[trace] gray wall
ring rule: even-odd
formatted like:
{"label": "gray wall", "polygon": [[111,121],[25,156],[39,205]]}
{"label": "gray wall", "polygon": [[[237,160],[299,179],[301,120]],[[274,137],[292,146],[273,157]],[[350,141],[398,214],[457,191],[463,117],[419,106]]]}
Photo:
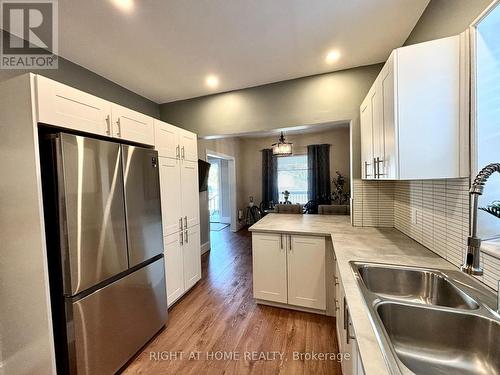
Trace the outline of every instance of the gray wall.
{"label": "gray wall", "polygon": [[[133,92],[91,71],[65,59],[59,57],[59,68],[56,70],[43,69],[45,70],[34,70],[33,73],[40,74],[47,77],[110,101],[138,111],[159,119],[159,105],[156,103]],[[30,70],[0,70],[0,82],[25,73],[30,72]]]}
{"label": "gray wall", "polygon": [[195,132],[202,136],[211,135],[223,135],[274,129],[284,127],[348,120],[355,118],[359,113],[359,106],[380,69],[382,65],[373,65],[291,80],[220,94],[163,104],[160,107],[162,119]]}
{"label": "gray wall", "polygon": [[464,31],[474,20],[493,0],[431,0],[424,12],[407,39],[404,45],[409,45],[458,34]]}

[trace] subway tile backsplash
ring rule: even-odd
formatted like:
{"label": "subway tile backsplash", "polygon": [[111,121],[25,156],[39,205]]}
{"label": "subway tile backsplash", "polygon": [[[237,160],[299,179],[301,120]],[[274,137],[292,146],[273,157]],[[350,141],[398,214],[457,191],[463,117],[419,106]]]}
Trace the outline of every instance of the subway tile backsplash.
{"label": "subway tile backsplash", "polygon": [[[467,177],[460,179],[400,181],[371,181],[355,180],[353,184],[353,225],[358,226],[394,227],[449,261],[458,267],[462,263],[463,255],[467,240],[469,224],[469,181]],[[500,278],[500,260],[489,255],[482,253],[482,261],[485,272],[479,279],[492,288],[497,290],[497,283]]]}

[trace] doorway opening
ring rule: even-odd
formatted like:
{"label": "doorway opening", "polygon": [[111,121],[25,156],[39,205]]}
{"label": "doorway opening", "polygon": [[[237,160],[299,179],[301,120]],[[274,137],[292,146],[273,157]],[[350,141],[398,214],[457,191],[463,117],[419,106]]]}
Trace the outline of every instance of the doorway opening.
{"label": "doorway opening", "polygon": [[211,164],[210,168],[208,182],[208,198],[209,220],[209,237],[210,241],[217,237],[217,233],[222,231],[227,228],[233,232],[237,231],[236,185],[235,160],[233,156],[207,150],[206,153],[206,160]]}
{"label": "doorway opening", "polygon": [[218,157],[210,156],[206,159],[210,164],[208,183],[208,197],[209,215],[210,231],[219,231],[229,226],[231,222],[231,215],[229,187],[229,161]]}

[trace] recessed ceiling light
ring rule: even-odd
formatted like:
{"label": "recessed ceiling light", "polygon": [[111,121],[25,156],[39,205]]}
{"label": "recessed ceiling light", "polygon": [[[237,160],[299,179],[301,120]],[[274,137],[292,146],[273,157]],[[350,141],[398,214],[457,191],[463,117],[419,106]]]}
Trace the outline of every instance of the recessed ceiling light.
{"label": "recessed ceiling light", "polygon": [[209,75],[208,77],[207,75],[206,82],[207,86],[208,86],[211,88],[215,88],[218,86],[219,82],[219,80],[217,76],[213,75]]}
{"label": "recessed ceiling light", "polygon": [[118,8],[124,11],[129,12],[133,10],[134,6],[134,0],[111,0],[112,3]]}
{"label": "recessed ceiling light", "polygon": [[331,64],[337,61],[340,57],[340,52],[336,50],[332,50],[328,52],[325,59],[328,64]]}

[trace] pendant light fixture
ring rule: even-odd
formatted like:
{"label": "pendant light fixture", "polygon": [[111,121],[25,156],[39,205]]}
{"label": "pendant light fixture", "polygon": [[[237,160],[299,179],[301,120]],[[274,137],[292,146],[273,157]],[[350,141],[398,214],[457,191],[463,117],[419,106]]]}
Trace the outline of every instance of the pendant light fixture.
{"label": "pendant light fixture", "polygon": [[278,142],[278,143],[273,144],[272,147],[273,155],[276,156],[280,157],[285,156],[291,156],[292,154],[292,148],[293,144],[289,142],[286,142],[283,132],[282,131]]}

